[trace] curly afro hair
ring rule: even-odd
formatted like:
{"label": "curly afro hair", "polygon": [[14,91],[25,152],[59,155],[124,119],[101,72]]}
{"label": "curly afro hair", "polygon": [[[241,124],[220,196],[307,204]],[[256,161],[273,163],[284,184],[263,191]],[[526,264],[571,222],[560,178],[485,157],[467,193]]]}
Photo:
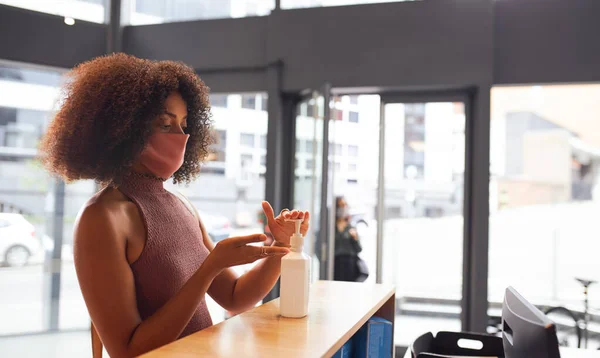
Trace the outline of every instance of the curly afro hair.
{"label": "curly afro hair", "polygon": [[207,156],[212,141],[208,87],[202,82],[193,69],[181,63],[169,61],[150,61],[123,54],[114,54],[91,60],[76,67],[67,76],[68,81],[64,88],[64,101],[49,126],[40,146],[43,164],[51,171],[69,182],[82,179],[92,179],[100,183],[118,185],[131,170],[152,131],[152,122],[164,109],[166,99],[173,91],[178,91],[186,103],[188,114],[186,133],[190,135],[186,148],[183,166],[173,175],[174,183],[191,182],[199,173],[202,160]]}

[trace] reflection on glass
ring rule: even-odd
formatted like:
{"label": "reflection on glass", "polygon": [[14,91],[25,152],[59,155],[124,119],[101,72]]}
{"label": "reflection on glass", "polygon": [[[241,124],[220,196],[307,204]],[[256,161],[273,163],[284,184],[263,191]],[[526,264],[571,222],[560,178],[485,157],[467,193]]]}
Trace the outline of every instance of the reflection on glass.
{"label": "reflection on glass", "polygon": [[275,6],[275,0],[132,0],[127,22],[131,25],[142,25],[206,19],[231,18],[237,18],[253,16],[261,16],[268,15]]}
{"label": "reflection on glass", "polygon": [[394,283],[397,289],[398,309],[401,313],[397,317],[395,343],[406,346],[424,331],[460,330],[460,302],[462,295],[463,202],[464,150],[465,115],[463,103],[426,103],[404,104],[399,103],[385,105],[385,155],[384,172],[385,176],[383,242],[383,282]]}
{"label": "reflection on glass", "polygon": [[296,137],[297,143],[302,143],[303,151],[297,149],[295,157],[296,163],[295,171],[294,200],[294,208],[311,211],[311,230],[306,234],[304,250],[313,257],[312,277],[316,280],[320,278],[320,263],[324,256],[321,243],[317,241],[319,230],[321,197],[323,135],[323,97],[314,95],[311,99],[302,102],[297,106],[296,129]]}
{"label": "reflection on glass", "polygon": [[[178,186],[177,190],[186,195],[197,208],[209,235],[216,242],[231,236],[240,236],[265,232],[265,225],[261,205],[265,195],[266,146],[262,146],[262,138],[266,138],[268,126],[268,114],[266,110],[245,108],[243,99],[247,94],[225,94],[219,95],[226,107],[212,107],[213,123],[217,141],[213,147],[213,153],[203,167],[199,178],[191,184]],[[222,321],[228,314],[209,297],[206,297],[214,322]],[[234,267],[240,274],[250,269],[252,265]],[[266,98],[266,94],[252,94],[252,97]]]}
{"label": "reflection on glass", "polygon": [[[374,216],[376,211],[379,162],[379,134],[380,112],[380,99],[378,95],[361,95],[359,96],[345,96],[339,97],[334,111],[341,113],[342,121],[333,121],[330,132],[330,148],[335,149],[331,156],[335,158],[333,165],[333,189],[334,196],[343,196],[348,205],[350,218],[349,225],[356,230],[362,250],[359,255],[368,266],[370,274],[366,282],[376,282],[376,243],[377,223]],[[363,120],[359,124],[352,119],[351,113],[359,113]],[[343,273],[335,275],[344,277]]]}
{"label": "reflection on glass", "polygon": [[[600,268],[597,255],[600,251],[599,230],[596,225],[600,206],[600,84],[568,85],[501,87],[492,89],[491,146],[489,290],[490,314],[498,316],[504,288],[509,285],[513,286],[534,304],[551,306],[562,305],[579,314],[583,312],[583,287],[573,278],[578,277],[600,280]],[[590,307],[600,307],[600,288],[592,286],[589,292]],[[600,329],[592,324],[590,336],[597,340]],[[592,320],[600,321],[600,315],[592,312]]]}
{"label": "reflection on glass", "polygon": [[20,0],[0,0],[0,4],[3,4],[35,11],[77,19],[98,23],[102,23],[106,22],[105,14],[106,12],[105,7],[108,0],[46,0],[42,1]]}
{"label": "reflection on glass", "polygon": [[[367,4],[386,3],[394,2],[415,1],[419,1],[417,0],[281,0],[281,8],[284,9],[304,8],[317,7],[338,6],[351,5]],[[352,120],[349,121],[353,122]]]}

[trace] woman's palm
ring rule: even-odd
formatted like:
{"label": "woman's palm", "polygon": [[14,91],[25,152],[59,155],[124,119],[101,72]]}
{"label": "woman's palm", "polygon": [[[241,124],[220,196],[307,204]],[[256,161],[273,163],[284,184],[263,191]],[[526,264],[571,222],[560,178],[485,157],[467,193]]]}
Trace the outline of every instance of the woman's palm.
{"label": "woman's palm", "polygon": [[291,211],[283,211],[275,218],[273,209],[268,202],[264,201],[262,205],[266,216],[269,228],[275,240],[284,244],[290,244],[290,238],[295,232],[295,222],[285,220],[303,220],[300,229],[301,234],[305,236],[308,231],[309,225],[309,219],[310,217],[309,212],[304,212],[295,210]]}

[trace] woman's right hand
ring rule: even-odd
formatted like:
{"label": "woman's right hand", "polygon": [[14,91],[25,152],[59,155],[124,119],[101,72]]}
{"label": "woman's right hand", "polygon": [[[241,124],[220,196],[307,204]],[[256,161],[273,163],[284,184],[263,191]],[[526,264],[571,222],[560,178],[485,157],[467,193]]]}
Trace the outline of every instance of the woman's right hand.
{"label": "woman's right hand", "polygon": [[219,271],[221,271],[229,267],[247,264],[263,258],[286,255],[289,251],[287,248],[274,246],[256,246],[248,244],[264,242],[267,238],[265,234],[255,234],[246,236],[227,238],[217,243],[206,259],[205,264]]}

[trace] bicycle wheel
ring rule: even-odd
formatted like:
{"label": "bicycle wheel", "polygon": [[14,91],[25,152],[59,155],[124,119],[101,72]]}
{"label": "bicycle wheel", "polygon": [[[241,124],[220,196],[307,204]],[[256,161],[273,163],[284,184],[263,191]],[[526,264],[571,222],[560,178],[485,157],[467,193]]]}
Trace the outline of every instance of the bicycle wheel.
{"label": "bicycle wheel", "polygon": [[556,324],[558,341],[560,346],[580,348],[582,336],[582,333],[577,316],[571,311],[564,307],[553,307],[545,311],[546,316]]}

